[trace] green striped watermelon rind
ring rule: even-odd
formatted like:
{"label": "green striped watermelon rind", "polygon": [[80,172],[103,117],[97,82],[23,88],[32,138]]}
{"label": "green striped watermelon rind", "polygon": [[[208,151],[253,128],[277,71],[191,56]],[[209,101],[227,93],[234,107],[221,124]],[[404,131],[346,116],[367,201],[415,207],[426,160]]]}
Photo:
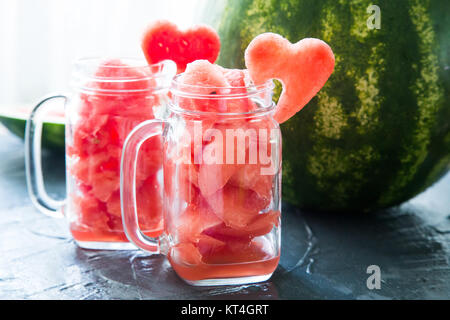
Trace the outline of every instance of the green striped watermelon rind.
{"label": "green striped watermelon rind", "polygon": [[[56,117],[47,117],[43,124],[42,139],[42,148],[55,151],[64,150],[65,144],[65,122],[64,118]],[[24,140],[26,122],[29,114],[24,112],[7,112],[0,109],[0,122],[12,133]]]}
{"label": "green striped watermelon rind", "polygon": [[305,208],[321,211],[372,211],[396,205],[413,197],[434,183],[449,170],[450,160],[450,33],[450,2],[443,0],[415,0],[393,1],[381,0],[376,3],[381,9],[381,29],[368,30],[367,26],[368,8],[373,3],[369,0],[343,1],[325,0],[321,1],[293,0],[268,1],[264,0],[227,0],[218,28],[222,43],[222,48],[218,63],[227,68],[244,68],[243,53],[252,38],[263,32],[276,32],[294,42],[306,37],[315,37],[325,40],[334,51],[336,59],[335,71],[319,94],[299,113],[281,126],[284,144],[290,148],[283,148],[283,199]]}

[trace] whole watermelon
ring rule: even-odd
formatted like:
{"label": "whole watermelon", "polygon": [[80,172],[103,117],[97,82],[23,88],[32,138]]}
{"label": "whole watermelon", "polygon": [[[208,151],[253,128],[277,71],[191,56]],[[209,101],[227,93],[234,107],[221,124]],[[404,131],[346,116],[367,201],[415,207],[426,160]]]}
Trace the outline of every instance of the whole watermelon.
{"label": "whole watermelon", "polygon": [[315,37],[325,40],[333,49],[336,59],[335,71],[323,89],[301,112],[282,125],[283,141],[283,199],[302,207],[314,210],[343,211],[371,211],[395,205],[411,198],[435,182],[448,171],[450,160],[450,57],[450,0],[379,0],[375,2],[381,12],[379,30],[369,7],[374,2],[369,0],[229,0],[215,5],[217,9],[208,8],[208,16],[220,9],[221,15],[219,29],[222,45],[219,63],[225,67],[238,68],[244,67],[243,52],[253,37],[263,32],[276,32],[295,42],[306,37]]}

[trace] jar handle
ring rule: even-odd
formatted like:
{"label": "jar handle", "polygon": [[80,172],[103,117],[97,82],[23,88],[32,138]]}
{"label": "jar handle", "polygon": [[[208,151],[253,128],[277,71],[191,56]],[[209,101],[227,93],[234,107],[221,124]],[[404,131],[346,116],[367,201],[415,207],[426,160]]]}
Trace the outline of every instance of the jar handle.
{"label": "jar handle", "polygon": [[45,188],[42,169],[41,156],[41,140],[43,124],[41,116],[45,110],[46,101],[47,102],[53,99],[64,99],[64,106],[67,100],[67,95],[58,94],[56,95],[49,96],[41,100],[33,109],[26,123],[25,134],[25,160],[26,176],[28,192],[33,204],[38,208],[40,212],[52,217],[60,218],[64,217],[62,209],[66,200],[56,200],[51,198],[46,191]]}
{"label": "jar handle", "polygon": [[124,230],[130,242],[134,243],[138,247],[146,251],[157,254],[162,252],[163,235],[157,238],[153,238],[145,235],[139,227],[137,210],[136,191],[136,173],[137,161],[140,148],[145,141],[151,138],[162,134],[162,125],[168,122],[153,119],[153,120],[144,121],[133,129],[125,140],[123,147],[120,172],[120,191],[122,218]]}

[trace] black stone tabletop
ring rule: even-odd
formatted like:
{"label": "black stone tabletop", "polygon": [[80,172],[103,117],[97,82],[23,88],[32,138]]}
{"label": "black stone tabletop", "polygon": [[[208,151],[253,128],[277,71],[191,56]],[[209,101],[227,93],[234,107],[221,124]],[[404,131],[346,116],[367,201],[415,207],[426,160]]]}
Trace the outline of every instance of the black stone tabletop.
{"label": "black stone tabletop", "polygon": [[[423,193],[401,206],[370,214],[333,214],[305,212],[284,203],[282,215],[282,251],[280,265],[270,280],[261,284],[217,287],[191,287],[179,279],[164,256],[152,256],[139,250],[123,251],[91,251],[78,248],[72,240],[65,221],[44,216],[34,208],[28,196],[24,170],[24,142],[0,127],[0,299],[244,299],[450,299],[450,173]],[[56,152],[42,154],[47,190],[54,197],[63,198],[65,194],[64,154]]]}

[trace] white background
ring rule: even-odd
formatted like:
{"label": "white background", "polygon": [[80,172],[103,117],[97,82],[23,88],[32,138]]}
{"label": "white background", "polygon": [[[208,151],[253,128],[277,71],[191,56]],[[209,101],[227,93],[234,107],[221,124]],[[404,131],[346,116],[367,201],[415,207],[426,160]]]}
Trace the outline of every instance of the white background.
{"label": "white background", "polygon": [[161,18],[170,19],[184,29],[202,17],[202,12],[207,0],[34,0],[0,0],[0,108],[14,108],[25,105],[31,105],[44,95],[51,92],[67,91],[72,64],[74,60],[83,57],[101,56],[118,57],[143,57],[140,48],[140,39],[144,28],[152,20]]}

